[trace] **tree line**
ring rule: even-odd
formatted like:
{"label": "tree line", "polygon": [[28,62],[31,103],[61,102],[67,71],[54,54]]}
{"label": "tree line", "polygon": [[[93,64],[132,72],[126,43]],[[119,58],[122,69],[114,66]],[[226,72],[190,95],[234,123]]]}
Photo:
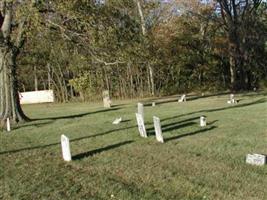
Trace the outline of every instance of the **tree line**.
{"label": "tree line", "polygon": [[265,1],[259,0],[219,0],[215,1],[183,0],[161,1],[127,0],[107,0],[103,1],[89,0],[72,0],[68,1],[60,0],[54,1],[37,0],[33,1],[2,1],[0,15],[1,28],[0,43],[0,84],[0,118],[4,119],[8,114],[13,116],[14,121],[21,121],[16,113],[21,113],[16,91],[27,91],[47,89],[54,89],[58,101],[65,102],[75,99],[92,100],[101,98],[102,90],[109,90],[113,98],[130,98],[174,94],[184,92],[196,91],[200,92],[224,90],[229,89],[233,91],[249,90],[266,86],[267,65],[267,5]]}

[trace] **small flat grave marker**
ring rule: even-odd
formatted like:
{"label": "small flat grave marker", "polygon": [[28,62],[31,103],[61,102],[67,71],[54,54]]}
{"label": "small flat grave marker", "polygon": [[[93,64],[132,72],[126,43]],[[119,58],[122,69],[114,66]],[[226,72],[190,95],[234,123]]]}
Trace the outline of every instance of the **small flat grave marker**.
{"label": "small flat grave marker", "polygon": [[226,102],[229,104],[234,104],[238,102],[234,99],[234,94],[230,94],[230,99]]}
{"label": "small flat grave marker", "polygon": [[8,132],[12,131],[11,130],[10,119],[8,118],[7,117],[6,124],[7,128],[6,126]]}
{"label": "small flat grave marker", "polygon": [[265,155],[257,154],[248,154],[246,157],[246,163],[249,164],[260,166],[262,166],[266,164],[266,157]]}
{"label": "small flat grave marker", "polygon": [[157,141],[163,143],[164,143],[164,139],[163,139],[161,126],[160,119],[158,117],[154,116],[153,119],[155,132]]}
{"label": "small flat grave marker", "polygon": [[205,116],[201,116],[200,119],[200,125],[201,127],[205,127],[206,125],[206,117]]}
{"label": "small flat grave marker", "polygon": [[147,138],[147,135],[145,126],[143,118],[141,114],[137,113],[136,114],[136,118],[139,132],[141,137]]}
{"label": "small flat grave marker", "polygon": [[182,95],[180,99],[179,98],[178,102],[186,102],[186,95],[184,95],[186,94]]}
{"label": "small flat grave marker", "polygon": [[122,119],[121,117],[116,119],[115,119],[112,124],[116,125],[120,123],[121,123]]}
{"label": "small flat grave marker", "polygon": [[137,113],[141,115],[143,118],[143,122],[144,120],[144,107],[142,103],[138,103],[137,105],[138,109],[138,112]]}
{"label": "small flat grave marker", "polygon": [[64,135],[61,135],[61,143],[62,151],[63,159],[66,161],[70,161],[72,160],[70,148],[69,138]]}

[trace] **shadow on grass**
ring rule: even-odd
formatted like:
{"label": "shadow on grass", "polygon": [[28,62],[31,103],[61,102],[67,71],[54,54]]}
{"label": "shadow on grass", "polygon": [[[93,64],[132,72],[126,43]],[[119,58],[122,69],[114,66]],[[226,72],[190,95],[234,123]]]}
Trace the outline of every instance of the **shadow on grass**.
{"label": "shadow on grass", "polygon": [[[54,143],[46,145],[30,147],[19,149],[6,151],[0,152],[0,155],[6,154],[15,153],[23,151],[33,150],[36,149],[40,149],[47,148],[53,146],[60,145],[60,142],[56,142],[58,143]],[[117,129],[112,130],[101,133],[96,134],[82,137],[69,140],[71,141],[69,142],[81,141],[79,140],[87,139],[91,138],[105,135],[115,132],[123,130],[132,129],[130,128],[134,128],[137,126],[132,126],[130,127],[129,127]]]}
{"label": "shadow on grass", "polygon": [[249,106],[263,103],[267,102],[266,98],[262,98],[258,100],[253,102],[240,104],[236,104],[230,105],[226,107],[211,109],[201,110],[189,113],[179,115],[166,118],[165,118],[160,121],[165,121],[181,117],[189,115],[197,114],[200,113],[200,114],[205,113],[220,111],[222,111],[232,109],[240,108]]}
{"label": "shadow on grass", "polygon": [[219,121],[220,120],[213,120],[215,121],[211,121],[206,124],[208,125],[212,125]]}
{"label": "shadow on grass", "polygon": [[100,113],[113,111],[120,110],[120,108],[109,108],[111,109],[97,110],[99,111],[89,112],[74,115],[70,115],[62,116],[52,117],[42,118],[30,119],[33,121],[46,120],[50,120],[65,119],[78,118],[83,117],[88,115]]}
{"label": "shadow on grass", "polygon": [[[162,127],[161,127],[163,132],[172,131],[178,129],[179,129],[190,126],[197,124],[194,122],[189,122],[181,124],[178,124],[177,122],[175,123],[168,124],[166,125],[162,125]],[[151,129],[147,129],[147,134],[150,135],[155,135],[155,131],[154,128],[149,128]]]}
{"label": "shadow on grass", "polygon": [[209,131],[214,129],[218,127],[216,126],[211,126],[213,127],[198,130],[193,132],[184,134],[171,137],[164,139],[166,143],[167,142],[173,140],[179,139],[184,137],[191,136],[201,133]]}
{"label": "shadow on grass", "polygon": [[[164,100],[167,98],[156,98],[148,100],[144,102],[144,106],[151,106],[151,103],[154,102],[156,103],[156,105],[164,104],[169,103],[177,102],[178,104],[178,98],[179,100],[182,95],[182,94],[180,95],[176,95],[172,97],[167,99],[168,100]],[[202,96],[190,95],[186,95],[186,99],[187,101],[191,101],[199,99],[207,98],[217,96],[222,96],[228,94],[230,94],[230,92],[219,92],[221,93],[210,94]]]}
{"label": "shadow on grass", "polygon": [[111,145],[101,148],[90,151],[76,155],[71,158],[74,160],[80,160],[87,157],[92,156],[99,153],[110,150],[115,148],[119,148],[118,147],[132,143],[134,141],[127,141],[123,142]]}

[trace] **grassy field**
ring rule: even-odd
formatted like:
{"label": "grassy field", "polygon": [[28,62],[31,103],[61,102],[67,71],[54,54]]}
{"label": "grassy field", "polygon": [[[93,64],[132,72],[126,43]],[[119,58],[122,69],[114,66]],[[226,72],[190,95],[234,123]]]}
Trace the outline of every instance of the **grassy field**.
{"label": "grassy field", "polygon": [[[155,107],[145,106],[145,121],[149,136],[146,140],[139,136],[135,118],[136,106],[137,101],[117,101],[112,109],[103,109],[101,104],[88,104],[78,103],[74,104],[34,105],[24,106],[25,113],[35,121],[14,127],[12,133],[0,132],[0,199],[17,199],[21,200],[38,199],[104,199],[125,200],[129,199],[138,200],[144,199],[209,200],[267,200],[267,166],[259,167],[245,164],[245,156],[249,153],[258,153],[267,154],[267,98],[266,94],[249,93],[236,96],[241,100],[238,105],[230,105],[226,103],[228,95],[213,96],[200,98],[193,98],[185,103],[178,103],[170,99],[161,99],[162,102]],[[72,162],[64,162],[61,154],[60,137],[63,133],[71,139]],[[163,133],[166,143],[157,143],[154,134],[152,119],[153,115],[160,117],[162,123]],[[199,118],[202,114],[207,116],[208,126],[204,128],[199,127]],[[121,116],[125,121],[118,125],[112,125],[112,120]]]}

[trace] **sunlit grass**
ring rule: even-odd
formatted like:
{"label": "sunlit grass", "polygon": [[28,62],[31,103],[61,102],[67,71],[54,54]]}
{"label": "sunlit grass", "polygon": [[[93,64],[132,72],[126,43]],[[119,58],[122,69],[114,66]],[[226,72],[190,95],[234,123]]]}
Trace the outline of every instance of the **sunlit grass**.
{"label": "sunlit grass", "polygon": [[[34,121],[13,128],[11,133],[4,132],[0,133],[0,155],[1,161],[0,182],[0,199],[126,199],[227,199],[231,200],[238,199],[246,200],[267,199],[267,167],[256,167],[245,164],[245,157],[247,153],[258,153],[267,154],[267,109],[266,96],[262,94],[239,95],[240,103],[236,105],[230,105],[226,103],[228,96],[214,96],[196,99],[183,103],[161,99],[162,103],[154,107],[149,106],[151,101],[146,100],[145,115],[146,127],[150,136],[146,139],[139,137],[135,119],[136,101],[125,101],[115,102],[116,106],[110,109],[104,109],[101,104],[78,103],[74,104],[34,105],[23,106],[25,111]],[[68,163],[64,162],[61,155],[60,134],[64,134],[70,138],[73,161]],[[157,143],[154,134],[152,119],[154,115],[160,117],[162,125],[165,144]],[[208,126],[204,128],[199,127],[199,118],[202,114],[207,116]],[[124,122],[118,125],[112,125],[112,121],[118,117],[122,117]]]}

